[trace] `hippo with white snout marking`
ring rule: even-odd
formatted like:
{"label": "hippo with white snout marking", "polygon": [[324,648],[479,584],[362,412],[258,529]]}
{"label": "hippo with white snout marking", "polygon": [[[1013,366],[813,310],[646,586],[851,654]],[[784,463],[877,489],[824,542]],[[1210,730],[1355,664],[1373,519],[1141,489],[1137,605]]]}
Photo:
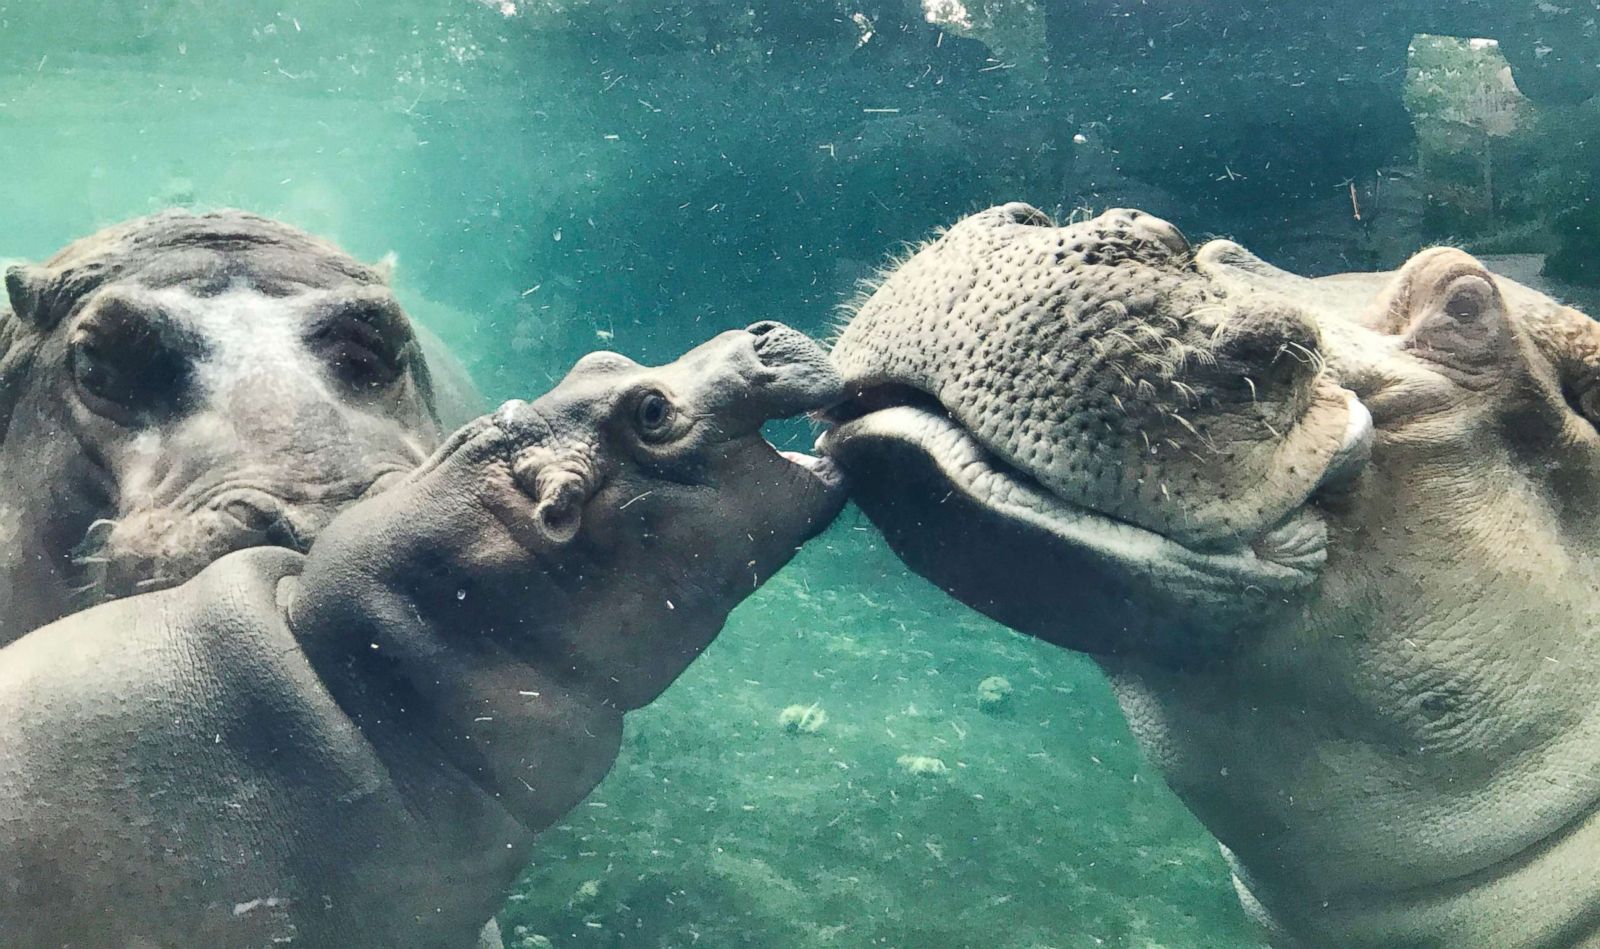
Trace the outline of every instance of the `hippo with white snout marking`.
{"label": "hippo with white snout marking", "polygon": [[468,380],[425,330],[411,322],[387,284],[387,268],[362,264],[334,246],[288,225],[238,210],[198,214],[170,211],[117,224],[69,245],[42,264],[15,264],[5,271],[6,304],[0,310],[0,644],[87,605],[180,584],[226,552],[272,544],[303,551],[338,511],[420,463],[450,430],[482,412]]}

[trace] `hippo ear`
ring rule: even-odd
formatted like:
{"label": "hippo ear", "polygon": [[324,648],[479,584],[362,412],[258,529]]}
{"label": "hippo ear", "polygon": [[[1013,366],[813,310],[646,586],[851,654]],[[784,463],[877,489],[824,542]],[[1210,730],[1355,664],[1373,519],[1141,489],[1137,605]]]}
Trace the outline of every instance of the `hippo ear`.
{"label": "hippo ear", "polygon": [[1503,363],[1501,357],[1515,342],[1504,298],[1495,279],[1481,263],[1463,251],[1438,247],[1414,256],[1401,270],[1372,322],[1377,329],[1401,335],[1407,348],[1432,359],[1466,369]]}
{"label": "hippo ear", "polygon": [[30,324],[36,324],[40,321],[41,301],[50,279],[48,271],[40,267],[27,264],[14,264],[5,270],[5,282],[11,308],[19,318]]}
{"label": "hippo ear", "polygon": [[588,497],[575,476],[557,481],[537,497],[534,515],[540,528],[552,543],[563,544],[573,539],[581,526],[583,506]]}
{"label": "hippo ear", "polygon": [[512,472],[514,480],[532,500],[534,505],[532,513],[535,528],[544,540],[554,546],[564,545],[575,537],[581,528],[584,507],[592,493],[585,479],[572,465],[552,460],[543,450],[523,454],[514,462]]}
{"label": "hippo ear", "polygon": [[398,256],[396,252],[390,251],[383,256],[379,261],[372,265],[372,269],[377,273],[381,282],[385,285],[391,285],[394,274],[398,266]]}

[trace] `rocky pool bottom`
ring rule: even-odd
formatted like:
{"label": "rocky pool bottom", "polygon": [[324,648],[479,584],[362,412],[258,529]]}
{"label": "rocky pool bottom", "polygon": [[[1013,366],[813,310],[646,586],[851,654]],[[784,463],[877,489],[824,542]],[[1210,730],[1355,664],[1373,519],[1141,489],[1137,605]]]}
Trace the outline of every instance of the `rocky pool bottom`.
{"label": "rocky pool bottom", "polygon": [[1231,947],[1260,945],[1237,903],[1216,845],[1142,759],[1096,666],[1085,658],[1021,637],[950,600],[902,567],[858,510],[852,508],[739,610],[710,650],[654,705],[630,716],[622,754],[610,777],[560,825],[546,833],[501,917],[509,949],[541,947],[885,947],[1021,949],[1084,947]]}

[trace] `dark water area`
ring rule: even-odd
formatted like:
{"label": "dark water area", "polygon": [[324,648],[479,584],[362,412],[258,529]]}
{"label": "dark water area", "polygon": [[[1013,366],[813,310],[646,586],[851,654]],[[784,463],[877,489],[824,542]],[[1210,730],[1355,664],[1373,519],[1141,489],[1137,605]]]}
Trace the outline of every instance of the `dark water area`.
{"label": "dark water area", "polygon": [[[875,270],[966,212],[1023,199],[1062,218],[1124,205],[1172,220],[1192,238],[1230,235],[1277,264],[1307,274],[1394,267],[1421,246],[1444,242],[1514,259],[1520,275],[1583,302],[1597,282],[1595,11],[1537,3],[1169,4],[1051,0],[814,2],[422,0],[202,4],[196,0],[0,2],[0,257],[36,260],[108,223],[170,206],[248,208],[331,238],[367,261],[395,255],[395,288],[411,313],[447,340],[491,399],[535,396],[593,348],[660,363],[718,331],[772,318],[824,337]],[[1256,945],[1215,844],[1142,758],[1098,669],[1086,659],[1016,635],[950,601],[899,563],[854,509],[740,609],[713,648],[656,704],[633,717],[611,778],[545,837],[502,917],[509,947],[1187,947]],[[1010,691],[1001,702],[982,700],[979,684],[1000,675]],[[776,440],[807,445],[810,427],[790,423]]]}

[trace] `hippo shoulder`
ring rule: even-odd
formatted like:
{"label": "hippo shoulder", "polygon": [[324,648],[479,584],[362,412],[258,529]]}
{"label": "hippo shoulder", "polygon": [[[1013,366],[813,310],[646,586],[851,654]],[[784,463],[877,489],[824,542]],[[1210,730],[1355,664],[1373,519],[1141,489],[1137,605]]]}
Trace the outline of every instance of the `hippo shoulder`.
{"label": "hippo shoulder", "polygon": [[[36,630],[0,650],[0,842],[0,927],[12,945],[96,944],[108,932],[125,933],[131,944],[169,944],[172,932],[190,933],[200,945],[272,944],[305,932],[304,921],[290,916],[291,901],[308,892],[300,839],[339,839],[342,821],[372,832],[360,819],[397,813],[382,767],[314,676],[277,609],[278,582],[298,573],[302,556],[282,549],[258,548],[226,556],[179,588],[103,604]],[[132,866],[150,871],[130,878]]]}
{"label": "hippo shoulder", "polygon": [[[87,712],[97,704],[123,715],[130,732],[140,732],[174,713],[191,728],[198,727],[218,689],[262,691],[269,687],[259,679],[275,664],[279,675],[288,673],[282,657],[293,650],[293,640],[277,606],[278,582],[299,572],[304,556],[285,548],[248,548],[219,560],[182,587],[110,602],[46,625],[0,650],[0,734],[17,726],[19,720],[41,721],[52,716]],[[108,695],[106,670],[116,669],[114,693]]]}

